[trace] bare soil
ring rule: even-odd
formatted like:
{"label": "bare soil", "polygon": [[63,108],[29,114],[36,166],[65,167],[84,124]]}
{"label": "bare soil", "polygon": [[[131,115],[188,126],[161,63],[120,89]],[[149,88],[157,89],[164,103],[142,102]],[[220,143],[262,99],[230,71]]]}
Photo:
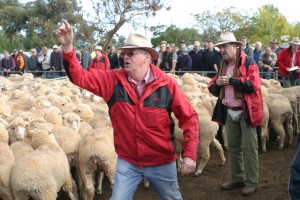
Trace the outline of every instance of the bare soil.
{"label": "bare soil", "polygon": [[[275,141],[269,141],[267,144],[267,152],[265,153],[259,152],[260,171],[259,190],[253,195],[245,197],[241,195],[242,188],[236,189],[229,191],[224,191],[220,189],[221,184],[225,182],[229,179],[228,170],[228,161],[225,166],[221,166],[217,152],[213,149],[211,149],[211,157],[202,174],[197,177],[190,176],[184,177],[178,174],[180,189],[184,200],[260,200],[285,200],[289,199],[288,188],[288,182],[290,173],[289,171],[292,160],[296,151],[296,145],[297,137],[295,137],[292,145],[281,150],[278,150],[278,143]],[[145,189],[141,184],[134,197],[135,200],[155,200],[159,198],[155,191],[150,184],[150,189]],[[110,198],[112,190],[110,188],[110,184],[106,178],[103,183],[103,194],[94,196],[96,200],[107,200]],[[66,199],[61,196],[59,199]],[[226,154],[227,159],[227,151]]]}

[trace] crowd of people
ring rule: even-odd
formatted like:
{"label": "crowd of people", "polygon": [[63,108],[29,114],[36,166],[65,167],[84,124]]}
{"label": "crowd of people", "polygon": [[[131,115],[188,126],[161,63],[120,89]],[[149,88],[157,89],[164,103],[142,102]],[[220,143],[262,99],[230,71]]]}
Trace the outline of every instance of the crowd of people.
{"label": "crowd of people", "polygon": [[[181,74],[185,72],[192,71],[200,73],[205,76],[212,78],[219,70],[222,59],[219,49],[212,41],[207,41],[202,48],[199,41],[194,41],[192,49],[189,49],[186,42],[183,39],[177,47],[175,43],[167,43],[167,41],[161,41],[158,52],[160,56],[156,59],[151,62],[166,72]],[[278,40],[274,38],[264,49],[260,41],[256,41],[253,48],[247,37],[243,37],[238,41],[242,42],[240,48],[249,56],[253,58],[259,67],[260,76],[265,79],[269,79],[274,78],[274,71],[278,69],[279,75],[281,75],[281,81],[285,87],[296,85],[296,81],[299,77],[299,70],[287,71],[286,69],[296,65],[297,63],[300,42],[297,36],[292,40],[289,47],[282,51],[280,51],[284,48],[280,48]],[[65,76],[61,51],[57,45],[54,45],[51,53],[45,46],[40,52],[39,49],[31,49],[31,57],[24,54],[22,49],[16,50],[10,55],[6,50],[0,64],[0,75],[7,76],[13,73],[17,73],[21,74],[25,72],[31,72],[35,76],[41,76],[44,74],[44,78],[56,78]],[[105,51],[101,46],[86,45],[85,43],[79,43],[76,56],[84,69],[97,69],[108,70],[122,68],[124,67],[124,55],[117,52],[114,45],[109,45]],[[292,52],[298,52],[295,54]]]}

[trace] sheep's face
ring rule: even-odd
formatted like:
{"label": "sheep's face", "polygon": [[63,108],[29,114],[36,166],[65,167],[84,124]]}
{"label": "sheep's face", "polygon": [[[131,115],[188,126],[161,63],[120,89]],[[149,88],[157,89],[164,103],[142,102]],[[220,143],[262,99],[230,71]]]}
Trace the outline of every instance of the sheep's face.
{"label": "sheep's face", "polygon": [[25,137],[26,131],[25,127],[20,126],[17,126],[13,127],[13,129],[14,135],[16,139],[17,140],[19,141],[24,139]]}
{"label": "sheep's face", "polygon": [[77,132],[79,131],[80,127],[80,117],[77,115],[73,113],[68,113],[64,115],[63,116],[63,125],[69,127],[73,129]]}

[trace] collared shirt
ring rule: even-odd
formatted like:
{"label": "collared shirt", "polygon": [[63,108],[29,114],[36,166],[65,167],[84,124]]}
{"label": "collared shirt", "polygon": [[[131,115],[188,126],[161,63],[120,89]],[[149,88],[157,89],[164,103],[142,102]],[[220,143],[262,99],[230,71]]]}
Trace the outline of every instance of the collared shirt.
{"label": "collared shirt", "polygon": [[150,69],[150,67],[149,67],[147,72],[146,75],[143,80],[139,81],[137,81],[133,79],[130,77],[128,77],[128,79],[132,84],[133,82],[132,86],[135,88],[139,98],[141,97],[143,92],[145,88],[145,85],[152,81],[153,79],[152,73]]}
{"label": "collared shirt", "polygon": [[[224,86],[225,94],[225,96],[222,102],[225,106],[234,107],[240,107],[242,104],[242,100],[240,99],[235,99],[234,92],[234,87],[231,85],[229,84]],[[228,77],[232,77],[234,73],[234,71],[235,63],[229,63],[226,70],[226,76]]]}

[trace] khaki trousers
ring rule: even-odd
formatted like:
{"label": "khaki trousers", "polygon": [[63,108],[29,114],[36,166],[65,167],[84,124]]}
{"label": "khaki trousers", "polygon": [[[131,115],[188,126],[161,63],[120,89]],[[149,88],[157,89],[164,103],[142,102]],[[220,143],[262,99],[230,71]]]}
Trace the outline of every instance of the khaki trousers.
{"label": "khaki trousers", "polygon": [[258,184],[259,174],[258,149],[257,135],[256,127],[247,127],[246,122],[243,115],[241,116],[239,121],[233,121],[230,115],[227,114],[227,120],[225,124],[226,132],[227,132],[228,148],[229,171],[230,171],[231,180],[238,181],[245,181],[246,184]]}

